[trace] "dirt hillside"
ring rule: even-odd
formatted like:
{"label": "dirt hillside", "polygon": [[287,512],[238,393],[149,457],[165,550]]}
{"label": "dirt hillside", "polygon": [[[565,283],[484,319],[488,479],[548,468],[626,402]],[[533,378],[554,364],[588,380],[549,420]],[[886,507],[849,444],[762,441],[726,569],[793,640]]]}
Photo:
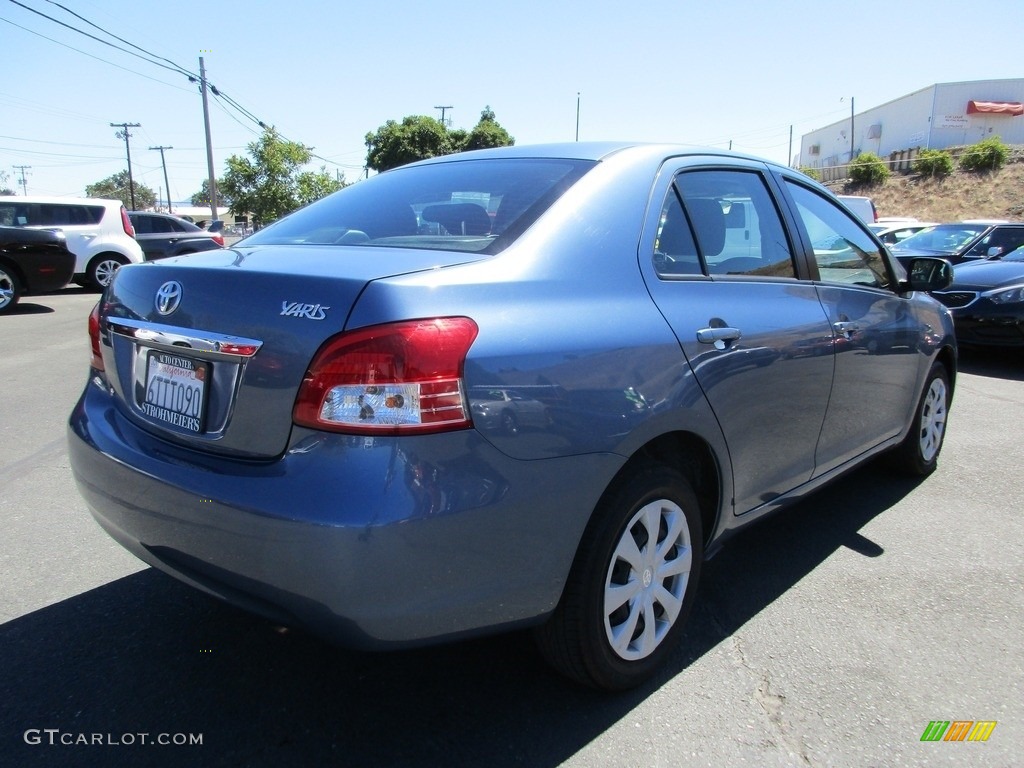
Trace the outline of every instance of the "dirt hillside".
{"label": "dirt hillside", "polygon": [[968,173],[957,170],[945,179],[924,178],[912,173],[895,173],[881,185],[854,185],[850,183],[835,183],[827,185],[838,194],[851,194],[869,196],[874,200],[879,216],[911,216],[922,220],[944,222],[978,218],[991,218],[1024,221],[1024,148],[1014,147],[1010,161],[998,171],[983,173]]}

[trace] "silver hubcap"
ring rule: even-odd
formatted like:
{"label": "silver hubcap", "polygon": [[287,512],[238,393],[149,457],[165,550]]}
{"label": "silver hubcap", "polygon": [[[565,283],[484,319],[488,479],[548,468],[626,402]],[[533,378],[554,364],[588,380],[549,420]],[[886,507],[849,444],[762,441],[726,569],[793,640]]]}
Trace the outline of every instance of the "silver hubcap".
{"label": "silver hubcap", "polygon": [[946,422],[946,387],[942,379],[936,378],[931,383],[924,399],[921,413],[919,442],[922,459],[928,463],[934,458],[940,449]]}
{"label": "silver hubcap", "polygon": [[109,284],[114,274],[121,265],[116,260],[106,260],[97,264],[95,272],[96,281],[105,288]]}
{"label": "silver hubcap", "polygon": [[0,309],[4,308],[14,300],[14,287],[12,278],[4,272],[0,272]]}
{"label": "silver hubcap", "polygon": [[688,526],[682,509],[669,499],[659,499],[644,506],[631,519],[614,551],[605,581],[604,600],[604,622],[606,635],[611,647],[620,658],[630,661],[646,658],[658,647],[679,616],[692,563],[692,551]]}

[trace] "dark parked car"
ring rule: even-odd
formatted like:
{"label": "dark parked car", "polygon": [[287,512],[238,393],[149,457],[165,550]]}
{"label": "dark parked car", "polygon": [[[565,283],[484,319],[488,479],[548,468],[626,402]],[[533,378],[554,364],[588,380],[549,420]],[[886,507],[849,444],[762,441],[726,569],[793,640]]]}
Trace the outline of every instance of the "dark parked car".
{"label": "dark parked car", "polygon": [[218,232],[209,232],[194,224],[173,215],[133,211],[129,215],[135,230],[136,238],[143,250],[146,262],[203,251],[223,248],[225,244],[223,235]]}
{"label": "dark parked car", "polygon": [[954,265],[971,260],[997,258],[1024,244],[1024,223],[1009,223],[995,224],[980,222],[962,222],[951,224],[940,224],[907,237],[891,247],[893,253],[906,267],[912,258],[919,256],[931,256],[944,258]]}
{"label": "dark parked car", "polygon": [[[121,269],[91,317],[92,371],[69,421],[70,458],[78,485],[100,525],[136,556],[200,589],[285,624],[302,625],[344,644],[371,649],[394,648],[532,626],[544,654],[557,668],[582,683],[613,689],[639,684],[672,654],[697,590],[702,561],[734,533],[885,451],[904,470],[924,476],[936,467],[956,375],[956,342],[950,312],[925,292],[949,285],[949,264],[922,258],[908,277],[866,228],[824,188],[793,170],[741,155],[668,145],[575,144],[473,151],[404,166],[343,189],[261,230],[233,249]],[[519,391],[548,406],[549,416],[526,429],[487,429],[474,416],[495,391]],[[784,354],[799,347],[820,349],[819,354]]]}
{"label": "dark parked car", "polygon": [[60,290],[70,282],[75,272],[76,257],[67,247],[66,238],[61,231],[0,226],[0,314],[12,311],[23,294]]}
{"label": "dark parked car", "polygon": [[935,297],[952,309],[957,337],[961,344],[975,346],[1024,347],[1024,245],[997,260],[966,263],[955,267],[953,283],[945,290],[934,292]]}

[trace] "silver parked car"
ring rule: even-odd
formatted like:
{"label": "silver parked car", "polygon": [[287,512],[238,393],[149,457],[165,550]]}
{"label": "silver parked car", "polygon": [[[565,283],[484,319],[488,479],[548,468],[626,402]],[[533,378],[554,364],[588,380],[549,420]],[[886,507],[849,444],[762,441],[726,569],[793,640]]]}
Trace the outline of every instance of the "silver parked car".
{"label": "silver parked car", "polygon": [[[905,471],[925,476],[937,466],[956,374],[956,346],[949,311],[924,292],[949,285],[949,264],[924,257],[904,268],[827,190],[796,171],[742,155],[658,145],[574,144],[486,150],[438,158],[379,174],[294,213],[231,248],[120,269],[90,318],[91,373],[69,423],[70,458],[77,483],[99,524],[136,556],[197,588],[285,624],[302,625],[346,645],[374,649],[396,648],[531,626],[546,657],[562,672],[588,685],[616,690],[640,683],[671,653],[695,597],[703,560],[736,532],[885,451]],[[499,421],[496,393],[518,393],[532,401],[530,425]]]}

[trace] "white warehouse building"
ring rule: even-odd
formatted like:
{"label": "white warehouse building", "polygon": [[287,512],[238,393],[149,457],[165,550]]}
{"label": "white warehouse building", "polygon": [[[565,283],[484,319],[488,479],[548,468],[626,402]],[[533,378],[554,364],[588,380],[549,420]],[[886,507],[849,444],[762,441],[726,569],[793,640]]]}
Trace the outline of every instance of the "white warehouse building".
{"label": "white warehouse building", "polygon": [[1005,144],[1024,144],[1024,78],[935,84],[814,131],[802,136],[797,167],[817,169],[825,181],[848,176],[845,165],[862,152],[871,152],[890,161],[894,168],[905,168],[921,149],[941,149],[972,144],[997,135]]}

